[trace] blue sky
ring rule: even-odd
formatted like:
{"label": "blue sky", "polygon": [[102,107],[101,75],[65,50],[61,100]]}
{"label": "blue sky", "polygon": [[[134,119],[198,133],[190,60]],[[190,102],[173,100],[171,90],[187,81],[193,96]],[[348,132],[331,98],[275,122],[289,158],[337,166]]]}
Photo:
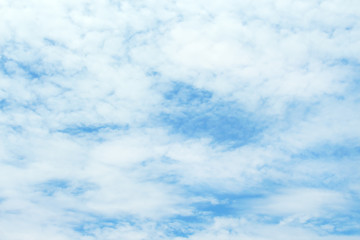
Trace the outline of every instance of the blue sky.
{"label": "blue sky", "polygon": [[360,3],[350,0],[304,1],[276,0],[174,1],[80,0],[76,1],[4,0],[0,5],[0,239],[111,240],[115,239],[134,240],[160,239],[183,240],[217,239],[266,240],[303,239],[324,240],[351,240],[360,238],[360,71]]}

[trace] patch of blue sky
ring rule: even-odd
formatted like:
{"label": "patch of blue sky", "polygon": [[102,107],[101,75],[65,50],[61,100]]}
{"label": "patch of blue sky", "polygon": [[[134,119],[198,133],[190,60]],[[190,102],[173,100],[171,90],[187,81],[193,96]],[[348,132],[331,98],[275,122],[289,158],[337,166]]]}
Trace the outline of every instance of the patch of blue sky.
{"label": "patch of blue sky", "polygon": [[[287,102],[283,113],[276,116],[274,116],[273,124],[271,128],[273,132],[279,131],[281,132],[287,129],[291,129],[297,122],[316,116],[321,108],[321,102],[317,100],[313,101],[306,102],[296,99],[292,99]],[[264,100],[264,106],[269,107],[270,103]]]}
{"label": "patch of blue sky", "polygon": [[266,176],[267,172],[270,171],[272,175],[273,172],[276,168],[276,166],[266,165],[260,169],[260,171],[263,176],[263,178],[261,182],[255,185],[251,185],[247,188],[250,192],[251,193],[260,197],[265,197],[265,195],[269,194],[274,193],[287,186],[288,184],[287,179],[285,180],[281,178],[277,178],[272,176],[270,176],[270,178]]}
{"label": "patch of blue sky", "polygon": [[360,63],[356,60],[358,59],[344,58],[338,58],[340,59],[336,59],[333,64],[336,65],[345,65],[355,67],[359,67],[360,65]]}
{"label": "patch of blue sky", "polygon": [[203,89],[198,89],[190,85],[184,83],[176,82],[178,83],[173,83],[172,89],[164,94],[164,98],[169,101],[176,104],[177,105],[184,105],[186,106],[194,104],[203,103],[209,103],[213,95],[210,91],[202,90]]}
{"label": "patch of blue sky", "polygon": [[[242,200],[257,199],[262,198],[266,196],[267,192],[262,191],[261,192],[262,188],[251,187],[251,188],[243,190],[240,192],[231,193],[224,191],[223,192],[219,191],[215,191],[212,189],[208,187],[195,188],[193,187],[188,187],[184,189],[186,189],[188,194],[192,196],[200,196],[208,198],[213,198],[217,199],[221,201],[231,201]],[[266,189],[270,186],[266,185]]]}
{"label": "patch of blue sky", "polygon": [[360,156],[360,146],[354,141],[348,141],[343,143],[335,144],[330,144],[330,143],[318,145],[304,151],[298,154],[292,156],[293,158],[308,159],[333,159],[338,160],[346,158],[352,158]]}
{"label": "patch of blue sky", "polygon": [[6,63],[10,62],[9,61],[9,59],[3,56],[0,56],[0,68],[1,72],[2,72],[6,75],[10,75],[10,73],[8,67],[7,68]]}
{"label": "patch of blue sky", "polygon": [[[100,217],[102,216],[87,216],[87,219],[75,224],[73,228],[74,231],[78,232],[83,235],[88,236],[95,236],[94,232],[99,229],[108,228],[116,228],[120,223],[119,219]],[[131,223],[129,222],[131,221],[126,221],[127,224]]]}
{"label": "patch of blue sky", "polygon": [[[359,236],[360,239],[360,228],[358,225],[356,228],[348,229],[341,229],[335,228],[335,231],[332,233],[336,235],[351,236]],[[360,220],[359,218],[358,221]]]}
{"label": "patch of blue sky", "polygon": [[[195,231],[200,229],[204,229],[204,227],[200,226],[202,224],[199,224],[200,221],[195,222],[185,218],[183,219],[174,219],[170,221],[165,223],[165,234],[169,237],[178,237],[187,238],[194,234]],[[202,220],[201,223],[204,224],[204,220]]]}
{"label": "patch of blue sky", "polygon": [[154,175],[156,176],[152,176],[150,172],[149,174],[150,175],[146,177],[147,179],[147,180],[164,183],[169,184],[177,184],[179,183],[181,179],[179,175],[174,172],[173,173],[169,172],[170,173],[162,173],[161,175],[157,174]]}
{"label": "patch of blue sky", "polygon": [[357,104],[360,102],[360,98],[359,94],[360,88],[360,67],[358,67],[358,72],[355,77],[353,77],[352,81],[347,90],[347,95],[349,96],[345,96],[344,99],[349,98],[350,96],[350,98],[354,96],[356,98],[354,99]]}
{"label": "patch of blue sky", "polygon": [[301,156],[299,157],[293,157],[286,165],[281,162],[274,162],[269,166],[262,167],[261,170],[263,177],[262,183],[255,187],[257,191],[270,192],[275,192],[278,190],[289,188],[318,188],[338,191],[343,192],[344,190],[344,186],[348,186],[352,182],[359,181],[359,176],[356,174],[359,169],[356,158],[350,159],[342,159],[321,157]]}
{"label": "patch of blue sky", "polygon": [[193,233],[193,231],[187,231],[182,229],[184,228],[168,228],[166,232],[167,235],[173,237],[179,237],[186,238],[190,237]]}
{"label": "patch of blue sky", "polygon": [[[147,39],[146,35],[150,33],[150,31],[154,30],[156,29],[148,29],[140,30],[136,30],[130,27],[128,27],[127,29],[126,27],[126,31],[124,34],[124,44],[128,45],[128,50],[135,46],[143,45],[147,44],[148,39]],[[131,58],[130,55],[129,57]]]}
{"label": "patch of blue sky", "polygon": [[209,216],[216,217],[222,216],[231,217],[236,217],[241,214],[249,213],[250,210],[253,203],[266,197],[265,193],[248,192],[234,193],[221,193],[209,190],[200,191],[199,190],[188,193],[189,195],[199,197],[203,197],[204,201],[197,202],[192,204],[191,205],[195,212],[205,214]]}
{"label": "patch of blue sky", "polygon": [[193,205],[199,213],[200,212],[205,213],[210,215],[213,216],[219,217],[220,216],[225,216],[227,217],[236,216],[237,214],[238,209],[235,208],[233,204],[234,203],[228,202],[230,203],[224,202],[226,203],[219,203],[215,204],[208,202],[204,202],[206,203],[198,203]]}
{"label": "patch of blue sky", "polygon": [[45,75],[49,75],[47,71],[43,70],[41,66],[44,64],[42,62],[38,60],[35,62],[28,63],[15,61],[6,57],[2,56],[0,60],[0,68],[3,73],[8,76],[12,77],[19,74],[29,79],[37,79]]}
{"label": "patch of blue sky", "polygon": [[72,188],[69,192],[71,195],[75,196],[79,196],[89,191],[93,190],[97,188],[95,184],[87,183],[83,183],[79,185],[76,185],[78,186]]}
{"label": "patch of blue sky", "polygon": [[[348,199],[352,199],[355,201],[359,201],[356,196],[356,194],[351,193],[349,189],[344,187],[355,181],[359,181],[359,177],[357,177],[358,167],[352,170],[350,166],[343,167],[344,163],[338,165],[334,164],[327,165],[329,164],[325,161],[320,163],[315,161],[315,164],[306,165],[308,164],[299,162],[296,164],[289,163],[289,166],[276,169],[276,167],[269,173],[281,176],[276,180],[279,187],[269,188],[269,192],[273,191],[274,192],[281,191],[282,189],[303,188],[307,188],[320,189],[340,192],[346,195]],[[267,179],[263,182],[267,182]]]}
{"label": "patch of blue sky", "polygon": [[279,216],[266,214],[253,213],[249,212],[243,214],[242,217],[247,217],[245,218],[250,219],[255,222],[270,225],[277,225],[282,222],[284,218],[281,216]]}
{"label": "patch of blue sky", "polygon": [[160,228],[166,229],[165,232],[168,237],[182,237],[186,238],[189,237],[197,231],[205,229],[208,225],[212,223],[214,217],[202,212],[194,210],[196,211],[191,215],[181,215],[173,216],[169,218],[164,221],[160,222]]}
{"label": "patch of blue sky", "polygon": [[150,70],[146,72],[146,76],[153,77],[159,77],[161,75],[160,72],[159,72],[155,70]]}
{"label": "patch of blue sky", "polygon": [[124,131],[129,129],[129,127],[130,126],[126,125],[108,124],[105,124],[101,125],[81,125],[71,126],[64,129],[58,130],[58,132],[59,132],[71,135],[76,135],[91,134],[95,134],[99,133],[103,131],[117,131],[122,130]]}
{"label": "patch of blue sky", "polygon": [[326,218],[321,217],[317,218],[313,218],[308,220],[305,225],[306,226],[313,229],[318,231],[319,233],[335,235],[360,236],[360,216],[359,211],[353,211],[351,215],[347,215],[339,214]]}
{"label": "patch of blue sky", "polygon": [[[97,232],[102,229],[117,229],[126,228],[130,227],[134,229],[140,230],[150,222],[153,223],[150,219],[140,219],[133,216],[124,214],[120,214],[116,217],[108,217],[101,215],[90,213],[73,211],[69,211],[69,214],[77,214],[75,215],[80,216],[79,221],[72,223],[72,229],[77,232],[85,236],[96,236]],[[169,235],[174,235],[175,232],[181,232],[180,228],[183,228],[185,223],[178,226],[171,224],[178,221],[171,219],[162,219],[164,220],[159,220],[153,225],[152,225],[155,229],[164,230],[164,228]]]}
{"label": "patch of blue sky", "polygon": [[198,210],[194,210],[194,214],[190,216],[177,216],[171,219],[171,223],[175,223],[174,225],[178,224],[177,228],[175,227],[171,228],[168,232],[170,236],[181,237],[190,237],[194,233],[206,229],[209,225],[213,224],[215,218],[218,217],[240,218],[244,217],[251,220],[255,220],[256,222],[265,224],[276,225],[280,223],[284,219],[280,216],[276,216],[256,214],[251,213],[251,211],[243,212],[233,211],[233,209],[227,209],[227,214],[223,211],[222,206],[217,209],[220,210],[221,214],[216,214],[205,206],[203,209]]}
{"label": "patch of blue sky", "polygon": [[[85,236],[95,236],[97,231],[104,228],[121,229],[122,227],[126,227],[130,226],[136,229],[141,230],[143,222],[146,226],[146,221],[139,221],[139,219],[134,218],[130,216],[120,216],[117,218],[107,218],[102,216],[94,215],[89,214],[85,216],[81,222],[75,223],[72,229],[77,232]],[[209,221],[203,217],[195,216],[176,216],[174,217],[157,221],[157,222],[152,226],[160,231],[164,231],[165,235],[169,237],[188,237],[194,233],[194,228],[199,228],[199,226]]]}
{"label": "patch of blue sky", "polygon": [[[342,77],[342,81],[346,83],[349,88],[348,88],[346,93],[345,93],[345,97],[347,97],[346,95],[348,95],[351,91],[353,87],[359,84],[360,68],[360,63],[358,59],[354,58],[347,57],[343,57],[343,58],[330,59],[323,62],[331,68],[334,67],[344,70],[344,71],[341,77]],[[356,94],[359,92],[355,92]]]}
{"label": "patch of blue sky", "polygon": [[5,159],[2,159],[2,162],[8,165],[13,166],[17,168],[21,168],[25,169],[30,164],[30,160],[22,153],[17,149],[18,150],[14,150],[10,151],[11,154],[9,158]]}
{"label": "patch of blue sky", "polygon": [[36,64],[36,65],[30,64],[17,63],[20,69],[24,71],[27,77],[31,79],[37,79],[45,75],[47,75],[49,74],[36,67],[33,67],[41,63]]}
{"label": "patch of blue sky", "polygon": [[57,45],[57,42],[54,40],[48,38],[44,38],[44,42],[49,45],[53,46]]}
{"label": "patch of blue sky", "polygon": [[176,83],[171,90],[164,94],[165,104],[170,111],[161,113],[159,119],[161,123],[169,127],[172,133],[177,134],[181,134],[190,138],[195,138],[208,137],[213,139],[214,143],[224,143],[232,147],[236,147],[244,145],[254,141],[259,137],[261,132],[267,127],[268,122],[260,119],[254,114],[243,111],[236,103],[219,100],[214,100],[213,95],[211,92],[195,88],[193,86],[181,83]]}
{"label": "patch of blue sky", "polygon": [[199,212],[196,213],[198,214],[186,215],[179,215],[171,218],[170,221],[175,222],[179,222],[185,224],[192,224],[201,223],[205,221],[206,221],[207,217],[206,215],[199,214]]}
{"label": "patch of blue sky", "polygon": [[342,81],[346,81],[348,83],[353,82],[358,84],[359,83],[360,69],[360,63],[358,59],[354,58],[336,58],[338,59],[333,59],[328,61],[327,64],[330,67],[338,67],[342,68],[346,70],[346,73],[344,74],[343,75],[344,80]]}
{"label": "patch of blue sky", "polygon": [[[236,194],[222,194],[207,192],[197,192],[198,196],[211,197],[217,201],[206,201],[193,204],[194,212],[205,214],[212,218],[217,217],[248,217],[264,224],[278,224],[283,221],[285,216],[281,214],[264,214],[257,211],[257,205],[261,204],[266,200],[268,196],[272,195],[278,191],[278,185],[269,184],[271,185],[269,186],[265,184],[259,188],[251,190],[251,192]],[[312,219],[308,222],[299,224],[305,226],[311,224],[316,228],[320,228],[323,225],[330,224],[334,226],[334,230],[331,232],[338,234],[358,234],[358,228],[360,227],[353,224],[360,221],[359,208],[353,207],[348,212],[340,211],[331,211],[331,214],[326,218],[316,218]],[[195,218],[195,220],[199,221],[203,220],[200,218]],[[345,229],[346,223],[350,223]],[[301,184],[302,187],[305,184]]]}
{"label": "patch of blue sky", "polygon": [[71,180],[59,179],[53,179],[37,185],[36,187],[37,191],[39,191],[43,194],[47,196],[52,196],[58,192],[61,192],[69,194],[75,196],[79,196],[83,194],[88,191],[95,189],[97,187],[93,184],[84,182],[75,184],[70,181]]}
{"label": "patch of blue sky", "polygon": [[57,41],[53,39],[48,38],[44,38],[43,40],[45,43],[46,44],[50,46],[57,46],[61,47],[66,48],[64,45]]}
{"label": "patch of blue sky", "polygon": [[10,103],[5,99],[1,99],[0,102],[0,110],[2,110],[6,108],[6,107],[10,105]]}
{"label": "patch of blue sky", "polygon": [[[88,70],[82,66],[74,66],[74,71],[64,71],[62,64],[58,62],[48,62],[44,59],[40,57],[34,57],[33,59],[24,61],[12,59],[11,57],[7,57],[3,55],[4,56],[0,56],[0,71],[9,77],[20,76],[30,80],[42,80],[46,77],[53,76],[75,75],[84,73]],[[52,46],[52,44],[59,44],[56,42],[52,42],[51,40],[47,40],[47,43]]]}
{"label": "patch of blue sky", "polygon": [[56,192],[65,190],[69,188],[70,187],[70,183],[68,180],[58,179],[53,179],[38,185],[37,188],[40,191],[45,195],[48,196],[53,196]]}

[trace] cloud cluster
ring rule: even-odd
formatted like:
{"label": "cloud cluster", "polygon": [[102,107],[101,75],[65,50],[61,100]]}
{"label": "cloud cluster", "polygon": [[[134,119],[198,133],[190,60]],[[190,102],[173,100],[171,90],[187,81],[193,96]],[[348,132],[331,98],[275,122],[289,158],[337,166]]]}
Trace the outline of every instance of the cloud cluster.
{"label": "cloud cluster", "polygon": [[305,1],[273,0],[247,1],[161,0],[121,1],[115,0],[79,1],[5,0],[0,3],[0,236],[4,240],[27,239],[91,240],[96,239],[269,239],[273,240],[288,239],[357,239],[360,233],[360,193],[359,161],[360,151],[359,79],[360,53],[360,5],[354,0]]}

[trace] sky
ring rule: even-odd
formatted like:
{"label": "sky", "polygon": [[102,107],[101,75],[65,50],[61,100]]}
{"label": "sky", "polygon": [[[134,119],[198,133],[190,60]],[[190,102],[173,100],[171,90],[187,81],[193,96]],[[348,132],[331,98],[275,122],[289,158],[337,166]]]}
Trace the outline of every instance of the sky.
{"label": "sky", "polygon": [[150,239],[179,240],[354,240],[360,238],[360,3],[356,0],[149,0],[1,0],[0,5],[0,240],[146,240]]}

